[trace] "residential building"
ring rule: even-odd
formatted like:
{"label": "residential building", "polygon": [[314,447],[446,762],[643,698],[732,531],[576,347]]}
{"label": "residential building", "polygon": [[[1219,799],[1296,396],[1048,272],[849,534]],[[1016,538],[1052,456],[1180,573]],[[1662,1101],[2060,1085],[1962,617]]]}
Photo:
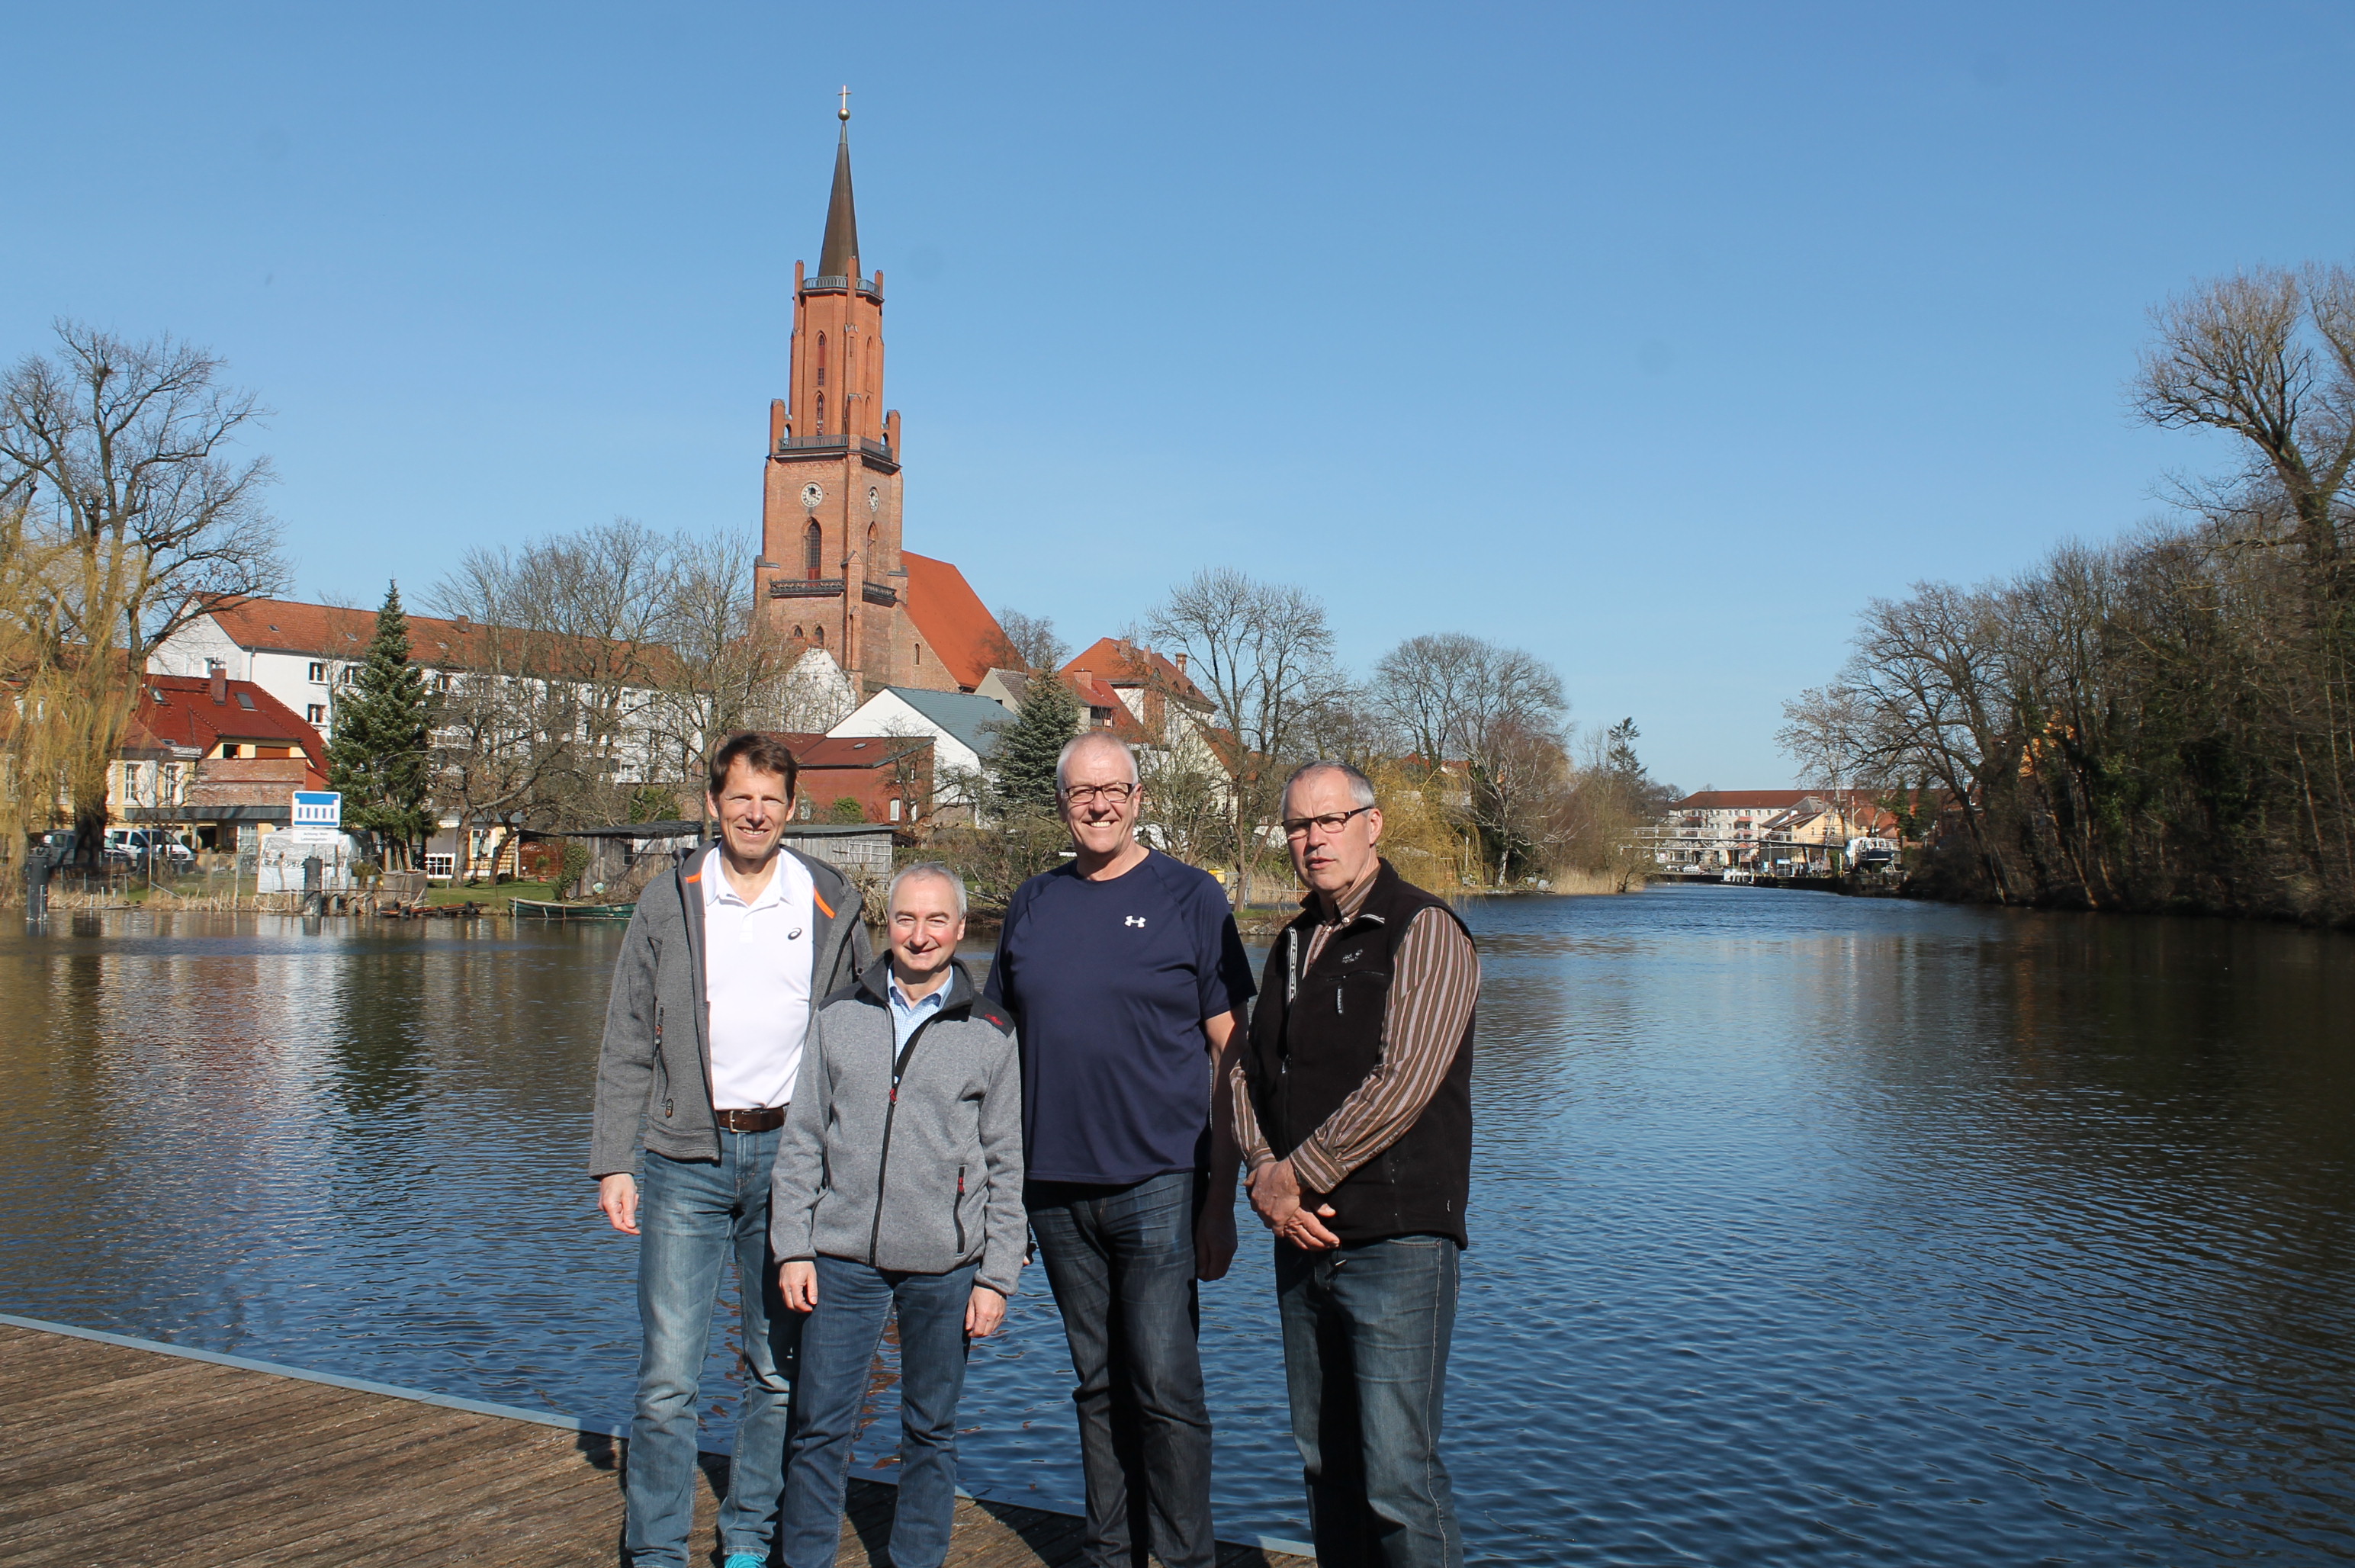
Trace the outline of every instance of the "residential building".
{"label": "residential building", "polygon": [[932,742],[933,803],[936,808],[969,808],[974,802],[962,781],[980,775],[993,758],[1010,715],[1002,704],[975,693],[942,691],[918,688],[890,687],[879,691],[826,733],[834,739],[929,739]]}
{"label": "residential building", "polygon": [[[1702,791],[1676,803],[1655,831],[1656,859],[1671,869],[1711,870],[1743,866],[1770,870],[1778,856],[1769,851],[1769,845],[1808,845],[1823,850],[1858,836],[1895,833],[1895,818],[1862,791],[1828,792],[1792,790]],[[1793,864],[1828,864],[1828,854],[1784,854],[1779,859]]]}
{"label": "residential building", "polygon": [[860,822],[912,827],[928,815],[933,789],[935,740],[930,735],[890,734],[879,737],[834,737],[823,734],[787,733],[785,738],[799,763],[797,818],[805,822],[839,821],[838,812],[846,800],[858,805]]}
{"label": "residential building", "polygon": [[325,787],[326,747],[314,729],[258,682],[233,678],[218,663],[205,678],[151,674],[143,678],[132,719],[109,778],[109,817],[129,823],[187,824],[205,848],[229,848],[240,839],[289,822],[293,791]]}

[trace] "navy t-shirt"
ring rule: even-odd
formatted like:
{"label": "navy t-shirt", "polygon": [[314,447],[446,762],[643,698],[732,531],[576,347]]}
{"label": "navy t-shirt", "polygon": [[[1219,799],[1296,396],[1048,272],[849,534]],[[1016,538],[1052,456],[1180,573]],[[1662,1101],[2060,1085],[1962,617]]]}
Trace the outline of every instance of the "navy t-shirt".
{"label": "navy t-shirt", "polygon": [[1242,1005],[1254,990],[1250,965],[1222,890],[1211,876],[1153,850],[1143,862],[1110,881],[1088,881],[1070,863],[1026,880],[1009,902],[987,988],[1019,1027],[1027,1178],[1038,1180],[1124,1186],[1166,1173],[1196,1169],[1207,1155],[1211,1068],[1201,1023]]}

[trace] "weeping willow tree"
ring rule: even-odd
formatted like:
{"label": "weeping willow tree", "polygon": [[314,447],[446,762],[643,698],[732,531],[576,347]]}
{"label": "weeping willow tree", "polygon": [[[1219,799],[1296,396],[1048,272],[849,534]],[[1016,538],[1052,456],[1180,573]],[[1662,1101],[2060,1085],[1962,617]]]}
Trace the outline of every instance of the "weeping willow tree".
{"label": "weeping willow tree", "polygon": [[107,821],[110,770],[122,747],[150,650],[186,623],[222,602],[281,591],[286,578],[274,524],[258,500],[272,474],[266,458],[234,458],[233,442],[264,412],[252,395],[219,385],[221,359],[168,337],[133,343],[79,324],[59,323],[55,354],[27,356],[0,378],[0,500],[7,531],[0,613],[6,619],[5,675],[15,696],[7,752],[10,830],[16,835],[49,826],[61,793],[78,836],[78,856],[95,863]]}

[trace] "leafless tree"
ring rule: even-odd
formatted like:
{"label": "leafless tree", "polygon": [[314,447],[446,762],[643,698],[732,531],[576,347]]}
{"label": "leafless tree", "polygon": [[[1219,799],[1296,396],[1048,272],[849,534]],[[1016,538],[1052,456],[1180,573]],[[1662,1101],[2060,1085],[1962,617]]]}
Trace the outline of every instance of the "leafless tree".
{"label": "leafless tree", "polygon": [[992,658],[1001,667],[1034,672],[1054,672],[1071,658],[1071,650],[1056,634],[1051,619],[1011,609],[1000,611],[996,617],[1004,636],[1004,645]]}
{"label": "leafless tree", "polygon": [[1159,647],[1188,654],[1188,675],[1211,702],[1216,743],[1230,777],[1220,857],[1233,869],[1237,902],[1249,902],[1252,876],[1270,852],[1265,829],[1275,818],[1282,779],[1302,753],[1312,718],[1332,701],[1345,682],[1332,664],[1333,639],[1321,601],[1294,586],[1261,582],[1232,568],[1205,569],[1178,586],[1148,619],[1147,629]]}
{"label": "leafless tree", "polygon": [[272,475],[267,458],[237,456],[234,443],[265,414],[253,394],[220,385],[221,358],[166,337],[134,343],[78,323],[60,322],[54,356],[27,355],[0,379],[0,507],[15,507],[27,546],[43,560],[41,604],[51,679],[74,684],[84,721],[64,765],[82,855],[95,858],[106,822],[106,781],[151,647],[207,608],[199,595],[251,596],[281,591],[287,578],[276,526],[259,500]]}
{"label": "leafless tree", "polygon": [[2145,355],[2134,390],[2138,411],[2160,427],[2206,427],[2231,432],[2246,443],[2250,463],[2239,484],[2220,493],[2232,506],[2261,510],[2277,501],[2295,520],[2292,534],[2314,581],[2333,597],[2343,596],[2341,530],[2348,525],[2350,470],[2355,469],[2355,272],[2339,266],[2311,266],[2296,271],[2267,267],[2203,283],[2153,312],[2158,341]]}
{"label": "leafless tree", "polygon": [[[1559,673],[1533,654],[1458,633],[1419,635],[1401,642],[1378,663],[1369,699],[1429,768],[1462,761],[1471,773],[1465,816],[1487,840],[1501,879],[1538,857],[1529,797],[1532,778],[1562,776],[1567,702]],[[1539,766],[1536,759],[1550,752],[1554,760]]]}

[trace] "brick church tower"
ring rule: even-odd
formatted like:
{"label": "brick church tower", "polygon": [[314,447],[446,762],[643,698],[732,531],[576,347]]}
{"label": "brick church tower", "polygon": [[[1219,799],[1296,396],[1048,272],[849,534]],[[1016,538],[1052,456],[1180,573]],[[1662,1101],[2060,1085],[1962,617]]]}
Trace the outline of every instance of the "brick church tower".
{"label": "brick church tower", "polygon": [[883,409],[882,273],[861,273],[847,138],[847,91],[817,274],[795,262],[789,398],[772,402],[762,511],[762,546],[755,580],[758,602],[773,624],[830,652],[861,696],[890,684],[943,684],[914,678],[914,651],[903,623],[908,581],[901,559],[901,491],[899,414]]}
{"label": "brick church tower", "polygon": [[817,272],[795,262],[789,399],[772,401],[763,491],[762,550],[755,571],[756,604],[773,626],[833,656],[861,699],[889,686],[970,692],[1010,654],[1001,628],[954,564],[901,549],[900,414],[884,408],[883,273],[862,276],[847,139],[847,88],[839,112],[842,124]]}

